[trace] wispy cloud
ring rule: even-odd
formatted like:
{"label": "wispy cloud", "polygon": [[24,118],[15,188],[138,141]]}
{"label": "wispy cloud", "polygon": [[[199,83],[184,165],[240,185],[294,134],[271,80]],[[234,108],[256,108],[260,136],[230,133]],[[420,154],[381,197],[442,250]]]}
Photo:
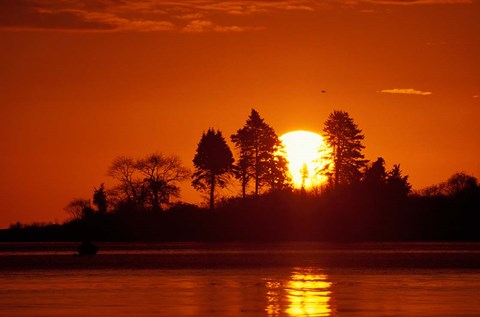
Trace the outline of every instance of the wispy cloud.
{"label": "wispy cloud", "polygon": [[315,11],[315,8],[318,7],[318,3],[313,0],[265,0],[261,1],[249,0],[229,0],[225,1],[203,0],[189,0],[185,1],[174,1],[162,2],[165,4],[187,10],[206,12],[218,12],[239,15],[248,15],[260,13],[264,13],[276,10],[303,11]]}
{"label": "wispy cloud", "polygon": [[[163,0],[0,0],[0,29],[6,29],[19,31],[26,30],[72,31],[97,32],[136,31],[142,32],[161,31],[196,32],[238,32],[261,29],[258,25],[249,25],[252,19],[242,18],[254,15],[264,15],[284,11],[307,13],[317,11],[327,7],[340,6],[340,7],[357,8],[363,12],[376,12],[371,6],[393,5],[398,6],[448,4],[470,4],[475,0],[327,0],[323,1],[309,0],[225,0],[221,1],[213,0],[185,0],[181,1]],[[225,26],[218,21],[226,21],[227,16],[235,16],[236,25]]]}
{"label": "wispy cloud", "polygon": [[387,89],[379,91],[382,93],[399,94],[418,95],[424,95],[422,96],[430,95],[433,93],[424,91],[416,90],[412,88],[395,88],[393,89]]}
{"label": "wispy cloud", "polygon": [[138,31],[142,32],[155,31],[212,32],[239,32],[259,28],[246,25],[240,25],[224,26],[214,20],[221,14],[242,16],[257,14],[264,14],[275,11],[314,11],[318,6],[314,0],[265,0],[261,1],[245,0],[229,0],[225,1],[203,0],[172,1],[166,0],[151,1],[147,0],[0,0],[0,29],[6,29],[19,31],[24,30],[79,31]]}
{"label": "wispy cloud", "polygon": [[63,0],[59,1],[47,0],[16,0],[14,1],[0,1],[0,28],[19,31],[24,30],[76,31],[121,31],[125,30],[146,31],[164,31],[174,29],[174,24],[166,18],[165,13],[150,6],[149,16],[143,13],[147,8],[137,3],[126,1],[109,0],[83,1]]}
{"label": "wispy cloud", "polygon": [[207,20],[191,20],[182,30],[183,32],[196,33],[213,31],[214,32],[241,32],[245,30],[246,29],[241,27],[235,26],[223,26],[215,24],[211,21]]}

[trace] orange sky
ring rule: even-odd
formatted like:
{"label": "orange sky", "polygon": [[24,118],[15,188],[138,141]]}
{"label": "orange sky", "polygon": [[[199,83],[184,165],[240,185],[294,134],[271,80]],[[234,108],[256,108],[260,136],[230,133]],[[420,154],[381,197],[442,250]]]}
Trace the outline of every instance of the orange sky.
{"label": "orange sky", "polygon": [[[329,113],[336,109],[348,111],[365,134],[366,157],[373,160],[382,155],[389,166],[398,162],[416,189],[445,180],[454,172],[464,171],[480,178],[480,34],[480,5],[477,1],[432,0],[230,1],[219,2],[206,0],[172,1],[97,0],[93,1],[18,0],[0,2],[0,147],[0,229],[18,220],[22,222],[64,220],[66,215],[62,209],[73,197],[90,197],[94,186],[112,181],[105,174],[110,163],[116,155],[142,156],[154,151],[177,154],[190,167],[200,135],[209,127],[220,128],[227,137],[242,126],[253,106],[279,134],[298,129],[320,132]],[[182,200],[198,203],[199,196],[186,181],[182,189]]]}

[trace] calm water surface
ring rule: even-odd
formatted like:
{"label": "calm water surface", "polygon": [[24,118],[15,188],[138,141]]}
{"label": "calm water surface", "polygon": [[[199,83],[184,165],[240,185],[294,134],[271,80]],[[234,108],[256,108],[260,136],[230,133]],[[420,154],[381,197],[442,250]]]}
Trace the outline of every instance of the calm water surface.
{"label": "calm water surface", "polygon": [[343,245],[297,244],[254,246],[232,244],[216,245],[188,244],[100,244],[101,252],[95,257],[72,257],[75,244],[0,244],[0,316],[480,316],[480,244],[387,244]]}

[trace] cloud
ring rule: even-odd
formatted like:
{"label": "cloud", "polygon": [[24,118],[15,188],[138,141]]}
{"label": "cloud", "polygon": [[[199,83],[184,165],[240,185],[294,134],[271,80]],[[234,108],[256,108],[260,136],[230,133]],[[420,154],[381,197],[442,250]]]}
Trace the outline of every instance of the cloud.
{"label": "cloud", "polygon": [[87,2],[68,0],[59,1],[47,0],[17,0],[13,1],[0,1],[0,28],[19,31],[24,30],[76,31],[119,31],[124,30],[147,31],[160,31],[171,30],[174,26],[172,22],[166,20],[162,14],[157,11],[152,14],[150,18],[141,15],[132,15],[133,9],[142,9],[138,4],[128,8],[124,8],[124,2],[116,0],[100,0]]}
{"label": "cloud", "polygon": [[240,27],[236,26],[223,26],[214,24],[212,21],[204,20],[193,20],[188,23],[182,30],[184,32],[192,33],[209,32],[240,32],[244,31],[244,29]]}
{"label": "cloud", "polygon": [[[325,7],[337,5],[345,5],[352,6],[364,4],[379,5],[394,5],[399,6],[437,4],[470,4],[475,0],[327,0],[323,1],[307,0],[226,0],[222,1],[210,0],[185,0],[181,1],[161,0],[13,0],[0,0],[0,29],[17,30],[84,31],[88,32],[93,31],[99,32],[132,31],[146,32],[157,31],[206,32],[238,32],[259,29],[263,28],[249,25],[227,26],[222,26],[215,20],[224,15],[246,16],[267,14],[279,11],[313,12]],[[368,8],[362,12],[370,12]]]}
{"label": "cloud", "polygon": [[179,15],[176,17],[182,20],[198,20],[204,18],[204,14],[200,13],[196,12],[198,13],[192,13]]}
{"label": "cloud", "polygon": [[229,0],[225,1],[205,0],[189,0],[185,1],[176,1],[178,2],[170,1],[169,3],[172,7],[181,8],[187,10],[206,12],[218,12],[236,15],[247,15],[270,12],[276,10],[305,11],[315,11],[315,9],[318,5],[316,1],[312,0],[265,0],[261,1],[249,0]]}
{"label": "cloud", "polygon": [[397,88],[393,89],[390,89],[382,90],[379,92],[385,93],[396,94],[400,94],[419,95],[424,95],[422,96],[430,95],[433,93],[431,92],[426,92],[417,90],[410,88],[406,89],[404,88]]}
{"label": "cloud", "polygon": [[[242,18],[254,15],[264,15],[282,11],[310,13],[324,8],[338,5],[352,7],[363,5],[392,5],[399,6],[437,4],[470,4],[475,0],[327,0],[323,1],[307,0],[225,0],[221,1],[213,0],[185,0],[181,1],[163,0],[0,0],[0,29],[17,31],[28,30],[103,32],[130,31],[147,32],[160,31],[201,32],[237,32],[262,29],[262,27],[250,25],[252,19]],[[224,26],[217,21],[224,21],[231,16],[235,16],[236,26]],[[373,12],[372,8],[360,8],[364,12]]]}
{"label": "cloud", "polygon": [[280,10],[287,11],[314,11],[317,6],[313,0],[265,0],[261,1],[247,0],[229,0],[225,1],[205,0],[190,0],[178,1],[160,0],[156,1],[146,0],[0,0],[0,29],[20,31],[25,30],[76,31],[96,32],[135,31],[143,32],[160,31],[205,32],[239,32],[259,28],[246,25],[240,26],[222,26],[214,20],[221,15],[234,15],[241,16],[267,13]]}
{"label": "cloud", "polygon": [[303,5],[299,5],[291,4],[292,5],[287,5],[282,9],[288,10],[305,11],[311,11],[311,12],[315,11],[314,7],[312,6]]}
{"label": "cloud", "polygon": [[480,98],[480,95],[474,95],[473,98]]}

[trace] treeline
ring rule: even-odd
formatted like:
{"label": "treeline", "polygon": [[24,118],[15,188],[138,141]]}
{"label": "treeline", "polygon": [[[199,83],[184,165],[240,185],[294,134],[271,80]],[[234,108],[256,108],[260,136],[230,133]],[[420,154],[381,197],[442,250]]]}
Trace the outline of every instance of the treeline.
{"label": "treeline", "polygon": [[[155,153],[142,158],[116,157],[108,170],[108,175],[116,180],[116,185],[108,189],[102,184],[93,191],[92,199],[74,199],[65,207],[70,219],[63,224],[31,225],[14,224],[7,230],[0,231],[0,240],[78,240],[83,239],[116,241],[143,240],[166,241],[286,241],[298,240],[331,241],[480,240],[480,191],[477,179],[464,173],[457,173],[443,183],[412,193],[407,174],[403,175],[399,164],[394,164],[392,169],[387,170],[385,161],[381,157],[370,163],[362,154],[364,135],[346,111],[334,111],[325,122],[323,134],[328,146],[321,159],[328,163],[315,172],[325,176],[328,181],[319,188],[294,189],[290,179],[283,146],[275,130],[253,109],[243,127],[230,137],[234,147],[232,152],[221,131],[210,128],[202,134],[193,160],[195,169],[193,173],[183,166],[178,157]],[[194,188],[206,194],[208,208],[177,202],[180,195],[180,183],[189,179]],[[240,188],[235,197],[220,197],[218,190],[229,186]]]}
{"label": "treeline", "polygon": [[80,198],[72,200],[65,208],[71,220],[79,219],[94,213],[101,214],[123,212],[158,211],[168,210],[180,196],[180,183],[190,179],[192,187],[208,196],[208,207],[213,210],[218,197],[218,190],[232,184],[237,179],[241,192],[243,199],[250,195],[258,196],[265,193],[292,187],[282,143],[274,129],[264,121],[256,110],[252,110],[244,126],[230,137],[238,156],[236,160],[221,131],[210,128],[202,134],[193,161],[195,169],[193,173],[182,165],[181,161],[177,156],[154,153],[142,158],[119,156],[113,160],[106,174],[115,180],[116,185],[107,190],[103,184],[94,189],[93,200]]}

